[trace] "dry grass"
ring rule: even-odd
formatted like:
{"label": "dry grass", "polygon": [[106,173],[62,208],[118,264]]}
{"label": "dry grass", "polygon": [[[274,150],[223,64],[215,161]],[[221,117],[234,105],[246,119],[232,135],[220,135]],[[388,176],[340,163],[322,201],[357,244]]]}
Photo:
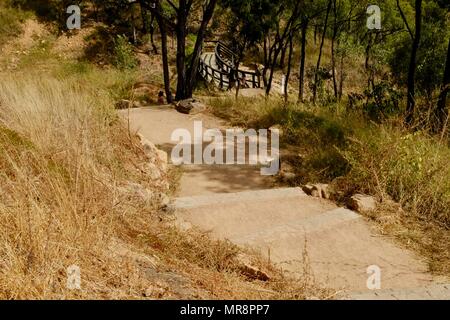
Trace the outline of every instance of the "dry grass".
{"label": "dry grass", "polygon": [[[242,250],[227,242],[213,240],[199,231],[182,232],[174,227],[160,207],[160,193],[171,193],[167,181],[178,174],[160,172],[161,178],[150,178],[159,167],[147,166],[148,161],[136,138],[128,133],[112,108],[119,92],[126,93],[130,79],[136,75],[125,74],[112,70],[100,70],[88,64],[78,66],[72,62],[55,67],[39,59],[39,78],[30,63],[27,76],[21,68],[11,74],[0,74],[0,299],[121,299],[162,298],[274,299],[331,298],[333,291],[317,288],[310,277],[295,281],[289,279],[266,262],[261,265],[271,273],[271,280],[265,282],[248,279],[240,270],[239,254]],[[67,268],[72,265],[80,266],[82,290],[67,290]],[[256,255],[250,254],[253,260],[264,261]]]}
{"label": "dry grass", "polygon": [[[370,216],[379,226],[382,233],[393,236],[402,242],[406,247],[414,249],[427,259],[430,270],[439,274],[450,275],[450,240],[449,236],[450,220],[450,169],[449,165],[450,150],[446,141],[429,135],[424,131],[409,132],[403,128],[401,119],[391,119],[381,124],[376,124],[366,120],[362,114],[354,113],[341,113],[338,109],[331,111],[323,107],[290,104],[285,107],[279,99],[211,99],[212,112],[238,126],[257,128],[267,128],[276,124],[280,125],[283,131],[282,142],[283,149],[293,151],[294,157],[284,157],[283,163],[290,167],[297,176],[290,184],[294,185],[319,182],[332,183],[334,188],[339,191],[338,201],[345,205],[349,197],[358,192],[370,194],[383,201],[379,210]],[[392,210],[389,206],[393,204],[395,208],[402,206],[402,210]]]}
{"label": "dry grass", "polygon": [[[118,223],[121,219],[132,219],[135,210],[126,209],[134,203],[123,203],[124,194],[118,194],[117,187],[131,179],[140,180],[137,169],[125,173],[124,168],[140,162],[138,156],[132,152],[133,146],[117,122],[114,115],[107,106],[108,100],[99,96],[95,97],[81,93],[74,83],[63,83],[51,78],[37,79],[2,76],[0,87],[1,150],[0,157],[1,176],[0,215],[2,240],[0,250],[0,290],[2,298],[109,297],[113,298],[139,296],[142,284],[137,279],[137,273],[130,269],[129,261],[114,259],[108,249],[110,241],[117,233]],[[75,293],[66,291],[66,268],[73,264],[79,265],[83,274],[83,291]],[[128,150],[127,157],[123,156],[124,150]]]}

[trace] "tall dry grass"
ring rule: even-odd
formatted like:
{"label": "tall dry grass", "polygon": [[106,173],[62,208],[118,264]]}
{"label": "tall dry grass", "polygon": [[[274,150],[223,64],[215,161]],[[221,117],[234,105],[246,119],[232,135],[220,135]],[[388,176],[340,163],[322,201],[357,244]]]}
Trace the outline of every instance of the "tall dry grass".
{"label": "tall dry grass", "polygon": [[[148,297],[148,288],[163,287],[164,294],[155,297],[187,297],[233,299],[302,299],[310,297],[333,298],[333,291],[317,287],[310,276],[295,280],[287,278],[281,272],[259,257],[261,266],[270,271],[271,280],[266,282],[249,280],[241,271],[242,265],[237,256],[242,250],[227,242],[213,240],[196,230],[185,232],[176,229],[160,213],[159,194],[168,191],[165,173],[160,171],[162,179],[153,180],[145,164],[148,160],[135,139],[118,119],[112,107],[111,94],[90,81],[81,81],[77,75],[63,80],[45,74],[39,79],[19,73],[11,75],[0,75],[0,299],[68,299],[72,298],[123,299]],[[81,290],[67,290],[67,267],[78,265],[81,271]],[[174,279],[184,278],[183,290],[167,281],[161,269],[173,272]],[[143,187],[153,195],[148,201],[148,192],[142,197]]]}
{"label": "tall dry grass", "polygon": [[[116,258],[110,249],[111,239],[116,236],[120,220],[136,219],[136,208],[130,209],[133,204],[142,210],[141,215],[151,212],[152,208],[146,208],[141,204],[126,203],[117,187],[129,180],[140,180],[136,170],[123,170],[128,166],[133,169],[133,162],[139,162],[138,156],[132,150],[133,146],[110,108],[111,103],[105,95],[87,93],[75,82],[68,81],[64,82],[48,77],[37,79],[20,74],[15,76],[1,76],[0,81],[0,290],[0,298],[31,298],[106,297],[113,298],[141,296],[146,281],[138,281],[138,274],[129,261]],[[67,276],[66,268],[74,264],[81,268],[83,282],[81,291],[69,291],[66,287]]]}

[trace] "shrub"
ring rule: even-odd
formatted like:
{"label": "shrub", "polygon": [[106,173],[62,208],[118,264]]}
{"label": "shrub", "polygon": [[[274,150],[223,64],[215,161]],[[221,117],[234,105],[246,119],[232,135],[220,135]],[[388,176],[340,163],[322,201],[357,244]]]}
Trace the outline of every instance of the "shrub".
{"label": "shrub", "polygon": [[12,8],[4,8],[0,3],[0,47],[10,38],[18,35],[22,32],[21,23],[27,18],[28,14],[20,10]]}
{"label": "shrub", "polygon": [[351,166],[348,177],[363,191],[378,195],[380,198],[391,197],[402,204],[405,209],[421,218],[438,222],[450,227],[450,168],[447,163],[450,158],[450,151],[447,146],[440,144],[432,138],[421,132],[405,134],[397,130],[382,126],[376,126],[358,133],[357,137],[343,154]]}
{"label": "shrub", "polygon": [[363,111],[369,118],[373,120],[380,121],[394,115],[399,114],[401,110],[399,106],[399,102],[402,98],[402,94],[394,88],[392,84],[387,81],[380,81],[379,83],[375,84],[373,90],[369,91],[366,90],[365,94],[368,98],[368,102],[364,106]]}
{"label": "shrub", "polygon": [[114,42],[114,55],[113,64],[118,68],[123,70],[126,69],[134,69],[139,64],[134,54],[133,47],[128,41],[126,37],[122,35],[118,35]]}

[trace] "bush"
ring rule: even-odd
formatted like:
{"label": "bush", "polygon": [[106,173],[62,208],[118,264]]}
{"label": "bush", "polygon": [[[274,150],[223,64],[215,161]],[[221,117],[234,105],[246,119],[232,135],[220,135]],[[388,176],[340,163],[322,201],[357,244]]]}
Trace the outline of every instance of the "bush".
{"label": "bush", "polygon": [[18,35],[22,32],[21,23],[24,22],[28,14],[20,10],[12,8],[3,8],[0,3],[0,47],[10,38]]}
{"label": "bush", "polygon": [[134,54],[133,47],[128,41],[126,37],[118,35],[114,42],[115,47],[114,48],[114,55],[113,64],[118,68],[123,70],[128,69],[133,69],[138,66],[138,62]]}
{"label": "bush", "polygon": [[366,90],[365,94],[368,98],[368,102],[364,105],[363,110],[366,115],[370,120],[380,121],[385,119],[391,116],[399,114],[401,110],[399,106],[399,102],[402,98],[402,94],[394,88],[392,84],[386,81],[381,81],[374,85],[373,91],[368,91]]}
{"label": "bush", "polygon": [[401,203],[407,211],[427,220],[436,221],[450,228],[450,168],[447,163],[450,158],[450,151],[448,147],[440,144],[432,138],[423,133],[405,134],[397,130],[381,126],[377,126],[358,133],[357,137],[343,154],[352,167],[348,175],[351,180],[360,190],[377,195],[381,198],[390,197]]}

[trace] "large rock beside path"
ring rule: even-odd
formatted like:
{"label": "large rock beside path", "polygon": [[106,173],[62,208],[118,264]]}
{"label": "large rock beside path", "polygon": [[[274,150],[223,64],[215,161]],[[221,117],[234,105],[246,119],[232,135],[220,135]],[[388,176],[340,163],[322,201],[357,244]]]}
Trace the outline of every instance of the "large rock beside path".
{"label": "large rock beside path", "polygon": [[196,113],[204,111],[206,107],[203,103],[199,102],[194,99],[185,99],[187,100],[182,100],[177,103],[175,107],[176,110],[181,113],[186,114]]}

